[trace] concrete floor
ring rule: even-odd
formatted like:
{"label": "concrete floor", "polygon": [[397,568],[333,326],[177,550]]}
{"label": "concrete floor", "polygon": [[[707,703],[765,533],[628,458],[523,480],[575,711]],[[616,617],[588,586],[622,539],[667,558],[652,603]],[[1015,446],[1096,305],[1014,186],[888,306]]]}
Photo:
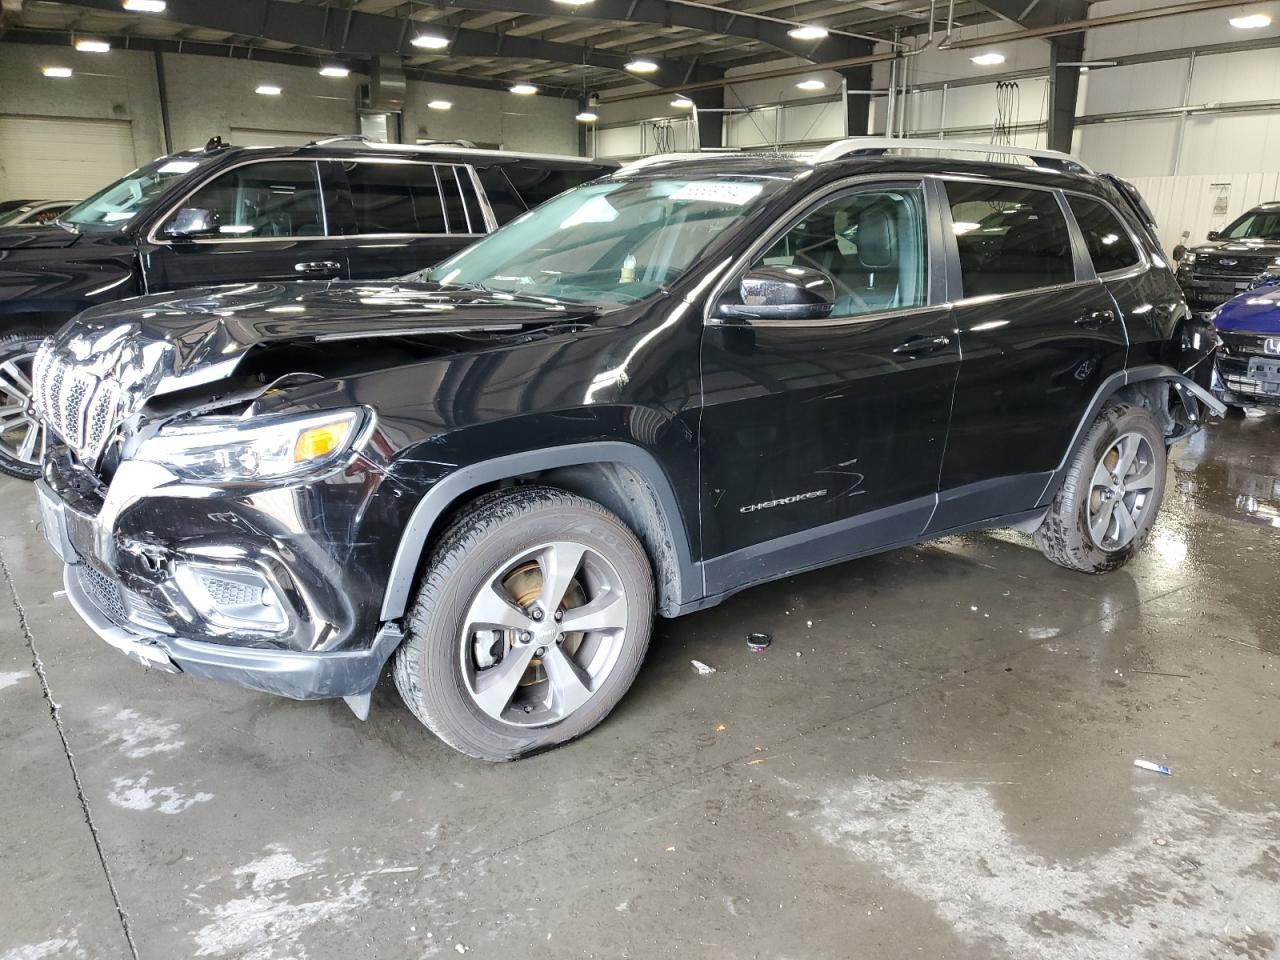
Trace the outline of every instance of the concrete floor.
{"label": "concrete floor", "polygon": [[[512,765],[488,766],[451,753],[417,725],[385,679],[366,724],[339,704],[297,704],[205,682],[145,672],[91,636],[68,609],[24,484],[1,483],[0,547],[6,574],[0,635],[0,960],[234,958],[606,957],[823,958],[1260,958],[1280,955],[1280,416],[1221,422],[1176,451],[1164,513],[1145,555],[1120,573],[1092,579],[1050,566],[1020,536],[1003,533],[956,538],[857,562],[750,591],[713,610],[661,626],[637,685],[601,729],[573,746]],[[772,649],[752,655],[743,641],[755,629],[774,633]],[[1136,756],[1169,763],[1172,778],[1133,768]],[[716,666],[714,676],[694,674],[691,657]]]}

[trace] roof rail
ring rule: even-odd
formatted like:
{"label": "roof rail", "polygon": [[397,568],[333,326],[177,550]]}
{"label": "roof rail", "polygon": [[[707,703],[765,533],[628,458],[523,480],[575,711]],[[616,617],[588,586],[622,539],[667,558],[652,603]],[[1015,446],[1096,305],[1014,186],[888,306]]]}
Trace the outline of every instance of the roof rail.
{"label": "roof rail", "polygon": [[348,141],[354,141],[367,144],[373,142],[370,136],[362,134],[350,134],[348,135],[339,135],[310,141],[306,146],[319,146]]}
{"label": "roof rail", "polygon": [[854,137],[833,143],[813,153],[810,158],[812,163],[821,163],[852,156],[876,157],[884,155],[890,151],[931,151],[987,154],[990,162],[1008,162],[990,159],[1005,156],[1025,157],[1035,161],[1034,165],[1071,173],[1093,173],[1089,167],[1074,157],[1059,151],[1028,148],[1009,145],[933,139]]}
{"label": "roof rail", "polygon": [[621,173],[640,169],[660,163],[686,161],[723,156],[723,154],[682,152],[683,153],[672,152],[674,153],[661,153],[639,158],[622,164],[617,172]]}

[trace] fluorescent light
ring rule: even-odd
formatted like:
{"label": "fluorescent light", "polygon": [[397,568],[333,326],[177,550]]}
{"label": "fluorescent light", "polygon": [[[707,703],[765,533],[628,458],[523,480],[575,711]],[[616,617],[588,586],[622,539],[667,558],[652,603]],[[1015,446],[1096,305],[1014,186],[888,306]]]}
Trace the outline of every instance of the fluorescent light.
{"label": "fluorescent light", "polygon": [[271,96],[279,96],[282,92],[282,88],[276,85],[270,84],[259,84],[255,89],[256,94]]}
{"label": "fluorescent light", "polygon": [[816,91],[825,89],[826,85],[824,81],[819,79],[807,79],[799,82],[795,85],[798,89],[806,91]]}
{"label": "fluorescent light", "polygon": [[166,8],[166,4],[165,0],[123,0],[122,7],[126,10],[134,12],[155,13],[160,13],[164,12]]}
{"label": "fluorescent light", "polygon": [[788,31],[788,36],[794,39],[801,40],[820,40],[828,37],[828,30],[823,27],[815,25],[799,25]]}
{"label": "fluorescent light", "polygon": [[575,118],[578,122],[587,123],[594,123],[599,119],[596,113],[588,111],[578,113]]}
{"label": "fluorescent light", "polygon": [[689,98],[682,96],[678,96],[670,102],[670,106],[680,109],[692,109],[694,106],[694,102]]}
{"label": "fluorescent light", "polygon": [[42,69],[42,73],[45,77],[54,78],[70,78],[73,74],[72,69],[67,67],[53,66],[49,66]]}
{"label": "fluorescent light", "polygon": [[590,3],[593,0],[554,0],[558,3],[569,6],[582,6]]}
{"label": "fluorescent light", "polygon": [[75,49],[81,52],[96,53],[105,53],[110,51],[111,47],[110,43],[105,41],[88,39],[81,39],[76,41],[75,45]]}
{"label": "fluorescent light", "polygon": [[1004,63],[1006,59],[1005,55],[995,52],[988,52],[972,57],[971,61],[976,64],[982,66],[991,66]]}
{"label": "fluorescent light", "polygon": [[1228,19],[1231,26],[1240,29],[1255,29],[1267,27],[1272,23],[1271,19],[1267,14],[1256,13]]}
{"label": "fluorescent light", "polygon": [[657,64],[651,61],[643,59],[634,59],[624,65],[626,70],[635,73],[645,74],[656,72],[659,68]]}
{"label": "fluorescent light", "polygon": [[451,109],[452,105],[451,101],[443,99],[434,99],[429,101],[427,105],[429,109],[440,111],[446,111]]}
{"label": "fluorescent light", "polygon": [[517,83],[512,85],[509,89],[512,94],[521,95],[531,95],[537,93],[538,90],[537,86],[526,83]]}
{"label": "fluorescent light", "polygon": [[162,174],[184,174],[189,172],[199,166],[198,161],[176,160],[165,162],[157,171]]}
{"label": "fluorescent light", "polygon": [[328,65],[321,67],[319,72],[321,76],[336,78],[346,78],[349,74],[349,68],[341,65]]}
{"label": "fluorescent light", "polygon": [[411,39],[411,44],[416,47],[427,49],[436,50],[443,49],[449,46],[450,41],[446,38],[438,35],[428,34],[418,34]]}

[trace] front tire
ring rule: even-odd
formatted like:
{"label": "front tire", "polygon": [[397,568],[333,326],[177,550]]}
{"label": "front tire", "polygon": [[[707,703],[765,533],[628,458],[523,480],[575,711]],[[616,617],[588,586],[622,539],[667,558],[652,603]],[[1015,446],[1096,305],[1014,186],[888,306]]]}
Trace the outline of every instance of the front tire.
{"label": "front tire", "polygon": [[0,472],[25,480],[34,480],[40,475],[40,463],[45,447],[45,429],[36,418],[31,408],[32,370],[35,355],[45,337],[40,332],[25,330],[11,332],[0,337]]}
{"label": "front tire", "polygon": [[1086,573],[1103,573],[1122,567],[1142,548],[1156,519],[1165,489],[1167,452],[1164,435],[1151,413],[1142,407],[1120,403],[1109,406],[1099,415],[1070,463],[1066,479],[1033,539],[1045,557],[1058,565]]}
{"label": "front tire", "polygon": [[407,638],[396,655],[393,673],[400,694],[413,713],[445,743],[470,756],[491,761],[509,760],[580,737],[601,722],[631,685],[645,654],[652,629],[654,589],[650,564],[638,539],[617,517],[595,502],[550,487],[528,486],[494,493],[478,499],[448,527],[433,550],[409,619]]}

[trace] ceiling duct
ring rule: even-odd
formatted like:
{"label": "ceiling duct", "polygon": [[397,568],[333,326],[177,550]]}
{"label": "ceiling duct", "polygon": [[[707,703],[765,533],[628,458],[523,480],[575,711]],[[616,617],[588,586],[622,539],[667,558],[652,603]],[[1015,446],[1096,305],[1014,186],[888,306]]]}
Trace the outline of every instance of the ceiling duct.
{"label": "ceiling duct", "polygon": [[372,61],[369,82],[364,106],[371,109],[394,111],[401,111],[405,101],[407,82],[399,56],[394,55],[383,55]]}

